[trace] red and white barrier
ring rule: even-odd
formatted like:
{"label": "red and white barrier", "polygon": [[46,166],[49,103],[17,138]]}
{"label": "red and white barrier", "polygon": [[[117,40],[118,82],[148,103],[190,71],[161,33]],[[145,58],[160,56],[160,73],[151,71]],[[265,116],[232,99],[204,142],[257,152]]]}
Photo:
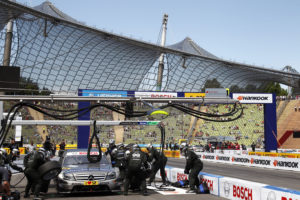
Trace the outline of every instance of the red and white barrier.
{"label": "red and white barrier", "polygon": [[220,196],[228,199],[243,200],[259,200],[260,198],[261,191],[263,186],[266,186],[266,184],[257,183],[243,180],[239,179],[225,177],[220,179],[219,185],[220,191]]}
{"label": "red and white barrier", "polygon": [[[211,194],[229,199],[240,200],[300,200],[300,191],[295,191],[283,188],[268,185],[260,183],[243,180],[234,178],[220,176],[201,172],[198,176],[203,175],[204,180],[206,181],[209,187]],[[171,182],[175,182],[188,179],[188,175],[184,173],[184,169],[178,168],[166,167],[165,172],[169,181]],[[246,158],[240,158],[239,162],[251,163],[251,161],[241,160]],[[222,158],[218,161],[229,162],[227,158]],[[156,175],[157,178],[161,178],[160,171]],[[252,161],[258,164],[265,161]],[[211,157],[207,159],[213,159]]]}
{"label": "red and white barrier", "polygon": [[292,191],[287,189],[275,187],[273,186],[265,186],[267,187],[263,187],[261,191],[261,200],[299,200],[300,198],[300,192],[296,191]]}

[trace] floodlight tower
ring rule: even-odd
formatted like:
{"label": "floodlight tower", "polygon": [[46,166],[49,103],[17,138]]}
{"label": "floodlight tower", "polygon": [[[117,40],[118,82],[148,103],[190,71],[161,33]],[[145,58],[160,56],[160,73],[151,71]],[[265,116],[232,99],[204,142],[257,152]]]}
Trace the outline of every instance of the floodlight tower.
{"label": "floodlight tower", "polygon": [[[289,75],[289,80],[288,80],[290,84],[289,86],[288,84],[288,97],[291,97],[292,95],[292,87],[290,86],[292,81],[291,75]],[[288,73],[292,73],[292,67],[288,65],[286,67]]]}
{"label": "floodlight tower", "polygon": [[[6,34],[4,50],[3,61],[3,66],[10,66],[11,49],[13,33],[13,19],[10,19],[7,24],[6,27]],[[3,103],[4,102],[0,101],[0,121],[2,120],[3,116]],[[0,95],[4,95],[5,93],[2,91],[0,91]],[[1,123],[0,125],[0,130],[1,128]]]}
{"label": "floodlight tower", "polygon": [[[162,83],[163,74],[164,66],[164,54],[162,53],[159,58],[158,72],[157,81],[157,91],[161,91]],[[161,42],[161,46],[164,47],[165,45],[166,37],[167,23],[168,19],[168,15],[166,14],[164,14],[162,25],[162,29]]]}

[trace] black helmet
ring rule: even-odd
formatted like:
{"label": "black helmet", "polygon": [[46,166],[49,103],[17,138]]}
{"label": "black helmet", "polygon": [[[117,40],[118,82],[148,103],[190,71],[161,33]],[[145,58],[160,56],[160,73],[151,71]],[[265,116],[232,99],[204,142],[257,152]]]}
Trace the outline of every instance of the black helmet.
{"label": "black helmet", "polygon": [[189,150],[188,146],[184,146],[186,147],[183,147],[182,152],[184,156],[187,156],[187,154]]}

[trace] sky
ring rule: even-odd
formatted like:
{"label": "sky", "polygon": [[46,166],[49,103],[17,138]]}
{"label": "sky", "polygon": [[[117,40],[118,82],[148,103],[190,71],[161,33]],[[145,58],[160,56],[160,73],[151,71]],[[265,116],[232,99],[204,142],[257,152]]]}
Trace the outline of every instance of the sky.
{"label": "sky", "polygon": [[[71,0],[49,0],[52,4],[65,13],[89,26],[117,34],[152,43],[157,43],[161,27],[163,16],[165,13],[169,15],[167,27],[166,45],[170,45],[181,41],[188,36],[201,47],[218,57],[227,60],[280,70],[288,64],[300,72],[300,0],[180,0]],[[29,6],[35,6],[41,4],[44,0],[17,0],[17,2],[25,4]]]}

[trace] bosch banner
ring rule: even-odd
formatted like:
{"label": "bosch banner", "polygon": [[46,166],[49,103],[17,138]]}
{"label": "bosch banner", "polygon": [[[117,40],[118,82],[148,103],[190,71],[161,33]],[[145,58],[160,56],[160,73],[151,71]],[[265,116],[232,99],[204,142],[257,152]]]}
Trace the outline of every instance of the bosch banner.
{"label": "bosch banner", "polygon": [[264,185],[265,186],[267,185],[265,184],[256,183],[239,179],[225,177],[220,179],[220,196],[228,199],[243,200],[258,200],[260,199],[261,189]]}

